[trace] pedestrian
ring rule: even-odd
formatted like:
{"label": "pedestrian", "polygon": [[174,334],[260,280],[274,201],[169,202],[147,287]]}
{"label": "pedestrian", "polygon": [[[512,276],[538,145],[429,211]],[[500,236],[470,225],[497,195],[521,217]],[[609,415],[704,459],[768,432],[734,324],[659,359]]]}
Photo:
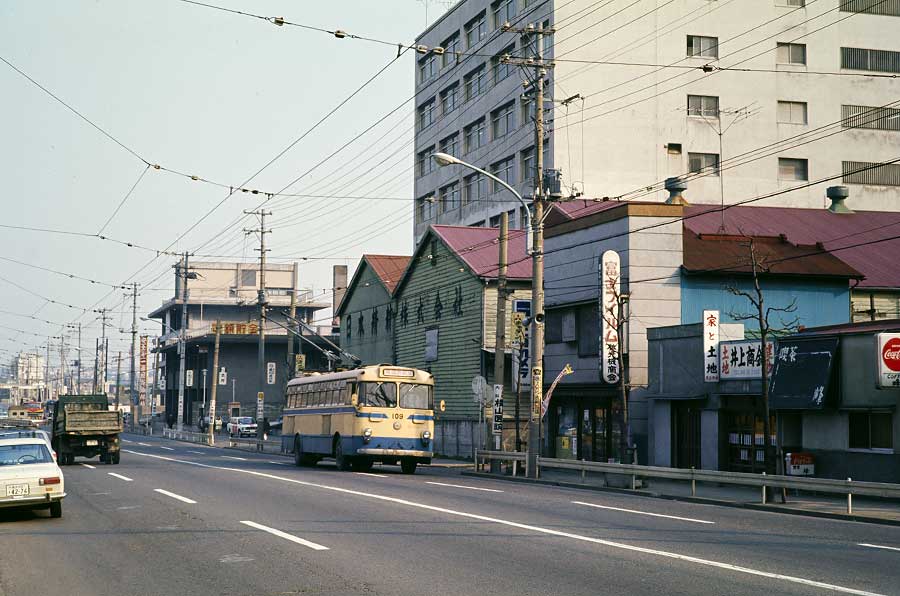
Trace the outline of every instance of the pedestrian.
{"label": "pedestrian", "polygon": [[270,430],[270,424],[267,417],[264,417],[262,426],[263,428],[263,440],[267,440]]}

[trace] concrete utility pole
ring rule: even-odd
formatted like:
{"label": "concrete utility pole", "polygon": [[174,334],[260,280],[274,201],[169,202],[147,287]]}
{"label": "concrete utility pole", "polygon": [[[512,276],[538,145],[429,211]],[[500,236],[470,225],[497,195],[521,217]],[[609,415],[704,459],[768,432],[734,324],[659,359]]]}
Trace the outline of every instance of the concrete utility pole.
{"label": "concrete utility pole", "polygon": [[260,238],[260,261],[258,300],[259,309],[259,325],[258,364],[260,379],[260,386],[257,396],[257,438],[262,440],[263,432],[265,389],[267,382],[267,371],[265,359],[265,329],[267,298],[266,294],[265,275],[266,258],[265,235],[272,232],[265,229],[265,217],[273,213],[262,209],[258,211],[244,211],[245,214],[254,214],[260,217],[260,228],[253,230],[244,230],[246,234],[258,233]]}
{"label": "concrete utility pole", "polygon": [[[292,287],[290,299],[290,305],[289,312],[291,320],[296,319],[297,288],[298,282],[298,263],[293,263],[292,282]],[[285,385],[294,375],[295,368],[294,347],[294,339],[292,334],[288,333],[287,358],[286,378]]]}
{"label": "concrete utility pole", "polygon": [[103,350],[101,360],[102,358],[102,373],[99,377],[99,381],[97,389],[97,393],[101,393],[101,387],[104,394],[106,391],[106,383],[108,376],[108,345],[106,337],[106,331],[107,321],[108,317],[106,308],[100,309],[101,319],[101,349]]}
{"label": "concrete utility pole", "polygon": [[130,429],[133,433],[135,429],[135,419],[138,414],[139,398],[136,393],[136,383],[135,360],[137,353],[137,306],[138,284],[133,282],[132,292],[133,304],[133,317],[131,331],[132,340],[131,344],[130,363],[130,394],[131,404]]}
{"label": "concrete utility pole", "polygon": [[51,339],[52,338],[48,337],[47,344],[46,358],[45,365],[45,384],[46,390],[45,401],[49,399],[51,395],[50,384],[50,348]]}
{"label": "concrete utility pole", "polygon": [[186,344],[187,308],[187,302],[189,294],[188,289],[188,252],[183,253],[183,260],[179,272],[182,278],[182,312],[180,328],[179,353],[180,362],[179,369],[178,404],[177,421],[177,428],[180,432],[183,428],[185,388]]}
{"label": "concrete utility pole", "polygon": [[[502,399],[503,393],[505,370],[507,282],[508,247],[508,214],[505,210],[501,215],[499,236],[498,275],[495,344],[494,375],[494,399]],[[494,434],[494,448],[499,451],[502,447],[502,431]],[[496,466],[498,472],[500,462],[496,461]],[[495,467],[495,462],[492,461],[492,471]]]}
{"label": "concrete utility pole", "polygon": [[121,351],[119,351],[117,355],[117,367],[116,378],[115,401],[116,409],[118,410],[120,406],[120,402],[121,370]]}
{"label": "concrete utility pole", "polygon": [[93,380],[92,393],[96,394],[99,393],[98,384],[99,363],[100,343],[100,339],[96,337],[95,342],[95,358]]}
{"label": "concrete utility pole", "polygon": [[216,408],[216,403],[218,380],[218,371],[221,327],[221,322],[217,320],[216,327],[212,371],[212,383],[208,413],[210,419],[208,427],[209,435],[209,445],[214,444],[214,440]]}

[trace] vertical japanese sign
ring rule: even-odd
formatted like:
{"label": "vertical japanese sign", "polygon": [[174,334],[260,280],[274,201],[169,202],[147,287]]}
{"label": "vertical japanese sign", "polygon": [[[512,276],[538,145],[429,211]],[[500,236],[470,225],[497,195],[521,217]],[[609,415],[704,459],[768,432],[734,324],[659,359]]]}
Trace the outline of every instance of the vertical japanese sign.
{"label": "vertical japanese sign", "polygon": [[295,376],[300,376],[306,367],[306,354],[296,354],[295,357]]}
{"label": "vertical japanese sign", "polygon": [[145,396],[147,392],[148,364],[148,336],[140,336],[139,353],[139,375],[138,396],[135,397],[136,400],[140,400],[141,396]]}
{"label": "vertical japanese sign", "polygon": [[264,392],[257,392],[257,405],[256,412],[257,424],[262,425],[264,414]]}
{"label": "vertical japanese sign", "polygon": [[881,333],[877,335],[877,348],[878,372],[877,387],[882,388],[900,388],[900,334],[892,333]]}
{"label": "vertical japanese sign", "polygon": [[185,385],[189,387],[193,387],[194,381],[194,369],[186,369],[185,374]]}
{"label": "vertical japanese sign", "polygon": [[509,335],[512,339],[512,359],[514,370],[518,371],[513,377],[513,389],[518,389],[520,382],[525,390],[531,385],[530,373],[529,346],[530,336],[529,331],[525,323],[525,319],[530,316],[531,304],[530,300],[525,299],[521,300],[513,300],[513,310]]}
{"label": "vertical japanese sign", "polygon": [[276,362],[268,362],[267,367],[266,374],[267,384],[274,385],[276,381]]}
{"label": "vertical japanese sign", "polygon": [[719,382],[719,332],[720,314],[718,310],[704,310],[702,314],[703,328],[704,372],[704,378],[705,382]]}
{"label": "vertical japanese sign", "polygon": [[493,415],[492,434],[495,436],[501,436],[503,427],[503,399],[502,392],[503,386],[499,384],[495,384],[493,388]]}
{"label": "vertical japanese sign", "polygon": [[532,407],[531,418],[533,422],[540,422],[541,418],[542,395],[543,391],[542,389],[543,371],[542,367],[536,366],[531,369],[532,389]]}
{"label": "vertical japanese sign", "polygon": [[619,299],[621,291],[620,279],[621,275],[619,254],[612,250],[603,252],[599,269],[601,294],[600,295],[600,376],[607,384],[615,384],[619,382],[621,374],[619,360],[620,343],[619,332]]}

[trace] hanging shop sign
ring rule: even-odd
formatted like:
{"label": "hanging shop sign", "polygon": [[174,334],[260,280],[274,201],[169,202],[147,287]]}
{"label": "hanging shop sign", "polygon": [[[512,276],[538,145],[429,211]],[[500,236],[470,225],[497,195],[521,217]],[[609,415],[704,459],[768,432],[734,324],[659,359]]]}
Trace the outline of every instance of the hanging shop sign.
{"label": "hanging shop sign", "polygon": [[702,314],[703,326],[704,373],[704,378],[705,382],[718,382],[720,377],[720,371],[718,358],[720,314],[718,310],[704,310]]}
{"label": "hanging shop sign", "polygon": [[599,306],[600,310],[600,376],[606,383],[615,384],[619,382],[621,374],[619,360],[620,345],[619,330],[619,299],[621,291],[621,268],[619,255],[614,251],[605,251],[602,256],[599,269],[601,293]]}
{"label": "hanging shop sign", "polygon": [[894,333],[882,333],[877,335],[877,341],[878,374],[877,385],[880,388],[900,388],[900,334]]}

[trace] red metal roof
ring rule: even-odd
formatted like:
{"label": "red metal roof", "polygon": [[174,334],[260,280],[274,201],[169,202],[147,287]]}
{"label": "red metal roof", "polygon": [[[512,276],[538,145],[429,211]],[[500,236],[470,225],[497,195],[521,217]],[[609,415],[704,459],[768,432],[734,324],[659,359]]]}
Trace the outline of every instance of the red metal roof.
{"label": "red metal roof", "polygon": [[[492,279],[497,278],[499,254],[499,228],[470,227],[441,225],[434,225],[430,227],[439,238],[479,277]],[[532,280],[532,262],[525,249],[525,235],[523,230],[509,230],[508,264],[507,279]]]}
{"label": "red metal roof", "polygon": [[[758,236],[775,236],[784,235],[790,243],[800,245],[813,245],[821,242],[825,249],[865,276],[859,286],[871,288],[900,288],[900,212],[860,211],[850,214],[836,214],[824,209],[752,206],[736,206],[725,210],[725,233]],[[722,215],[717,206],[696,204],[685,208],[684,228],[696,234],[715,234],[721,232]]]}
{"label": "red metal roof", "polygon": [[407,266],[411,258],[410,256],[387,255],[379,255],[365,254],[363,257],[384,285],[390,294],[393,294],[395,288]]}
{"label": "red metal roof", "polygon": [[854,323],[847,323],[835,325],[818,327],[805,328],[798,332],[798,335],[838,335],[868,333],[895,332],[900,330],[900,319],[885,319],[874,321],[866,321]]}

